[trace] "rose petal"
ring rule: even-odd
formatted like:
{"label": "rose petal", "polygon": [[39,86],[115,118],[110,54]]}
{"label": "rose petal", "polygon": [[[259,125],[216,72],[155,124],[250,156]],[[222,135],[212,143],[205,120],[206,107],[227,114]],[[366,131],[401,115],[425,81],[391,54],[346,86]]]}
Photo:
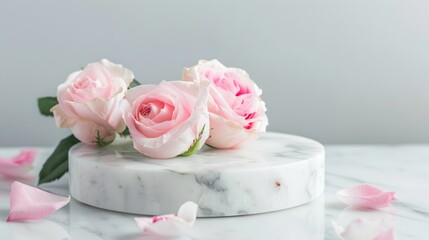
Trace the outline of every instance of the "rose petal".
{"label": "rose petal", "polygon": [[53,113],[55,122],[58,128],[69,128],[73,126],[77,121],[77,119],[65,113],[61,108],[59,104],[58,104],[53,107],[49,110]]}
{"label": "rose petal", "polygon": [[70,196],[66,197],[55,195],[34,187],[15,181],[11,186],[10,199],[10,212],[7,221],[14,221],[37,220],[49,215],[59,209],[68,204],[70,200]]}
{"label": "rose petal", "polygon": [[148,234],[153,236],[164,237],[175,237],[179,236],[183,234],[190,229],[191,229],[196,219],[196,215],[198,210],[198,205],[192,202],[187,202],[180,207],[177,216],[172,214],[160,216],[156,216],[152,218],[135,218],[136,223],[142,231]]}
{"label": "rose petal", "polygon": [[74,125],[71,130],[75,137],[81,141],[89,145],[106,144],[111,142],[116,138],[116,134],[114,129],[107,129],[89,120],[81,120]]}
{"label": "rose petal", "polygon": [[386,192],[379,188],[373,185],[365,183],[366,184],[361,184],[353,186],[349,188],[343,189],[337,192],[337,197],[344,203],[351,206],[361,208],[380,208],[389,206],[391,202],[397,200],[394,196],[395,192]]}
{"label": "rose petal", "polygon": [[189,202],[184,203],[179,209],[177,216],[180,218],[181,218],[188,222],[193,224],[195,222],[197,214],[198,209],[198,205],[193,202],[189,201]]}
{"label": "rose petal", "polygon": [[[251,129],[246,129],[236,122],[229,120],[212,113],[210,113],[210,125],[211,129],[210,132],[211,136],[206,142],[207,145],[217,148],[228,149],[233,148],[237,148],[261,136],[263,132],[258,129],[256,126]],[[264,128],[266,125],[263,125]]]}
{"label": "rose petal", "polygon": [[[113,63],[106,59],[102,59],[100,62],[106,69],[108,69],[115,79],[115,81],[113,81],[113,84],[122,86],[123,87],[127,88],[128,86],[133,80],[135,78],[133,72],[122,65]],[[119,82],[118,79],[122,79]]]}
{"label": "rose petal", "polygon": [[36,156],[36,152],[37,151],[29,149],[31,150],[21,150],[19,154],[17,156],[10,158],[0,158],[0,175],[2,175],[9,178],[18,177],[24,177],[32,168],[32,164]]}

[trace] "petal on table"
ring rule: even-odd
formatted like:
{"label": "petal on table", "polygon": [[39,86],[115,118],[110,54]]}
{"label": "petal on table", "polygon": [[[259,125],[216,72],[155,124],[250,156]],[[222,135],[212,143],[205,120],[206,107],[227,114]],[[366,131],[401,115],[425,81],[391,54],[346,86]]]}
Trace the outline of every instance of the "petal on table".
{"label": "petal on table", "polygon": [[9,178],[20,177],[24,177],[32,168],[32,163],[33,163],[36,156],[36,151],[32,149],[28,149],[30,150],[21,150],[19,154],[17,156],[9,158],[1,158],[0,156],[0,175],[2,175]]}
{"label": "petal on table", "polygon": [[186,222],[194,224],[193,223],[195,222],[197,214],[198,209],[198,205],[193,202],[189,202],[191,201],[187,202],[180,207],[177,215],[178,217],[184,219]]}
{"label": "petal on table", "polygon": [[66,197],[55,195],[34,187],[29,186],[19,182],[15,181],[11,186],[10,199],[10,212],[7,221],[14,221],[37,220],[49,215],[59,209],[68,204],[70,200],[70,196]]}
{"label": "petal on table", "polygon": [[152,218],[135,218],[136,223],[142,231],[150,235],[161,237],[174,237],[179,236],[185,233],[191,229],[196,219],[197,209],[198,211],[198,205],[192,202],[187,202],[180,207],[177,215],[172,214],[160,216],[155,216]]}
{"label": "petal on table", "polygon": [[365,183],[366,184],[361,184],[353,186],[349,188],[343,189],[337,192],[337,197],[344,203],[351,206],[361,208],[380,208],[389,206],[391,202],[397,200],[394,196],[396,192],[387,192],[373,185]]}

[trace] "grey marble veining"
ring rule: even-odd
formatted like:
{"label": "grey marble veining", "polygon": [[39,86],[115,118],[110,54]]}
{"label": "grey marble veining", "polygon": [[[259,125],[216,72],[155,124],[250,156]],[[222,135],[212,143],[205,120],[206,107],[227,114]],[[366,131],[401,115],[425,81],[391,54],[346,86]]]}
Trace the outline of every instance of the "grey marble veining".
{"label": "grey marble veining", "polygon": [[[392,227],[397,239],[406,240],[427,239],[429,216],[429,160],[429,145],[355,145],[351,146],[329,145],[326,148],[326,185],[324,195],[308,204],[286,210],[262,214],[237,217],[217,218],[198,218],[190,234],[179,239],[208,240],[214,239],[235,240],[278,240],[287,239],[332,240],[339,239],[332,228],[332,219],[341,224],[346,224],[354,219],[363,218],[386,220]],[[108,211],[88,206],[72,199],[70,204],[42,221],[23,223],[7,223],[0,220],[0,239],[5,240],[31,239],[36,240],[64,239],[109,240],[140,240],[152,238],[140,233],[133,219],[136,215]],[[339,202],[335,196],[335,191],[361,182],[367,182],[375,184],[387,190],[396,191],[398,200],[391,207],[379,210],[363,211],[348,208]],[[10,181],[0,179],[0,219],[7,219],[9,207],[9,193]],[[60,180],[43,186],[47,190],[57,194],[68,195],[68,175]],[[39,170],[43,160],[51,153],[52,149],[39,149],[40,154],[36,165],[35,174]],[[18,152],[17,148],[2,148],[0,152],[0,156],[8,156]]]}
{"label": "grey marble veining", "polygon": [[70,191],[73,198],[89,205],[106,209],[129,213],[157,215],[173,212],[186,201],[196,202],[200,206],[199,217],[235,216],[275,211],[301,205],[316,199],[324,190],[324,148],[320,143],[306,138],[290,135],[274,133],[268,133],[259,139],[240,149],[226,150],[218,150],[208,147],[189,157],[179,157],[172,159],[152,159],[142,155],[133,149],[130,141],[124,140],[104,148],[93,147],[81,144],[72,148],[69,153]]}

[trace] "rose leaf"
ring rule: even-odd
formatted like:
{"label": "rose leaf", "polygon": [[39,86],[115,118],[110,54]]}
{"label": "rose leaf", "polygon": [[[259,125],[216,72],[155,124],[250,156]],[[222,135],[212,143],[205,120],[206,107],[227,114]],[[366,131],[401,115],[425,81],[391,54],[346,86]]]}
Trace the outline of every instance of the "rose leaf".
{"label": "rose leaf", "polygon": [[178,156],[189,156],[195,153],[197,150],[199,146],[200,141],[204,131],[205,127],[205,125],[204,125],[199,133],[198,137],[193,145],[185,152]]}
{"label": "rose leaf", "polygon": [[130,132],[128,127],[126,127],[124,131],[118,134],[122,137],[125,137],[130,135]]}
{"label": "rose leaf", "polygon": [[142,84],[135,79],[133,79],[133,80],[130,84],[128,88],[129,89],[133,88]]}
{"label": "rose leaf", "polygon": [[53,153],[52,153],[44,164],[39,174],[39,178],[38,185],[45,183],[47,183],[60,178],[62,176],[68,171],[68,153],[70,148],[74,145],[80,142],[74,135],[70,135],[60,141]]}
{"label": "rose leaf", "polygon": [[42,98],[38,98],[37,103],[38,101],[38,107],[41,114],[45,116],[53,116],[53,113],[49,110],[53,107],[58,104],[58,101],[56,97],[40,97]]}

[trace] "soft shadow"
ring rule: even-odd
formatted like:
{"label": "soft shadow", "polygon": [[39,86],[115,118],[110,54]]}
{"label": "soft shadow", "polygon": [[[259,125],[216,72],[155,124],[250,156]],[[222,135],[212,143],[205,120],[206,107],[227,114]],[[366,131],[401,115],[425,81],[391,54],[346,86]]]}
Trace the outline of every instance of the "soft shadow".
{"label": "soft shadow", "polygon": [[9,214],[9,210],[5,209],[0,209],[0,221],[5,220],[6,220]]}
{"label": "soft shadow", "polygon": [[44,219],[38,221],[18,222],[7,222],[8,231],[10,232],[11,240],[29,239],[29,236],[33,240],[61,239],[62,240],[70,240],[72,239],[68,232],[61,226],[55,222]]}
{"label": "soft shadow", "polygon": [[344,208],[344,204],[341,204],[343,203],[337,201],[335,202],[331,202],[327,201],[325,205],[325,209],[335,210],[339,211],[343,209]]}
{"label": "soft shadow", "polygon": [[338,237],[342,239],[394,239],[395,235],[393,226],[394,216],[385,211],[376,209],[362,209],[350,207],[346,207],[339,213],[336,220],[332,220],[332,226],[334,230]]}
{"label": "soft shadow", "polygon": [[157,237],[151,236],[141,233],[143,234],[128,234],[120,236],[115,239],[120,240],[191,240],[191,238],[187,236],[173,237],[174,238]]}
{"label": "soft shadow", "polygon": [[0,176],[0,189],[8,191],[10,191],[11,185],[14,181],[18,181],[25,184],[32,186],[36,186],[36,177],[32,176],[19,177],[13,178],[5,178]]}

